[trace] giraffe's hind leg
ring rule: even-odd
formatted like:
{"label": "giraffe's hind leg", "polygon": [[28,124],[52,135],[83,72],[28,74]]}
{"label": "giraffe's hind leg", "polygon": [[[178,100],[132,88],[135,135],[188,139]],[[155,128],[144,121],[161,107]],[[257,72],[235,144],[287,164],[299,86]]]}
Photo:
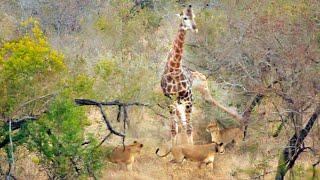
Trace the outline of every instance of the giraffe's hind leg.
{"label": "giraffe's hind leg", "polygon": [[177,114],[176,110],[177,112],[176,106],[177,105],[173,104],[169,106],[170,117],[171,125],[171,137],[172,145],[173,147],[176,143],[176,136],[178,132],[178,124],[176,118],[176,112]]}
{"label": "giraffe's hind leg", "polygon": [[193,128],[191,120],[192,107],[192,103],[193,102],[190,101],[186,102],[185,108],[186,122],[186,132],[188,136],[188,142],[189,144],[193,144]]}

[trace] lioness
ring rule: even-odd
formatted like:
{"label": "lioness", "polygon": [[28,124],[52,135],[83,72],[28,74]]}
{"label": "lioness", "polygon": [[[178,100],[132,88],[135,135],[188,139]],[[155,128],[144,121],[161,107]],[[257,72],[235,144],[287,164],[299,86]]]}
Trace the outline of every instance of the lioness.
{"label": "lioness", "polygon": [[158,155],[159,147],[156,151],[157,156],[162,157],[163,157],[167,156],[171,151],[173,158],[171,161],[173,163],[182,163],[184,159],[199,162],[199,166],[197,167],[201,168],[202,164],[206,164],[207,165],[211,163],[212,163],[212,168],[214,167],[213,163],[216,152],[217,153],[223,154],[224,152],[224,147],[223,143],[218,143],[220,144],[214,143],[210,143],[212,144],[198,145],[192,145],[188,144],[184,145],[180,145],[172,147],[170,151],[163,155]]}
{"label": "lioness", "polygon": [[126,165],[127,169],[127,170],[131,171],[132,169],[132,164],[133,164],[136,157],[137,156],[139,155],[143,146],[144,145],[136,141],[134,141],[133,144],[125,146],[125,148],[122,146],[115,147],[112,151],[107,157],[107,159],[111,162],[123,165]]}
{"label": "lioness", "polygon": [[[165,152],[171,151],[169,150],[173,147],[172,146],[182,145],[189,144],[188,141],[188,135],[185,133],[181,132],[177,134],[175,138],[175,141],[169,141],[160,146],[161,147],[161,151]],[[161,153],[163,152],[159,152]]]}
{"label": "lioness", "polygon": [[207,126],[206,131],[211,133],[211,138],[213,143],[214,142],[220,143],[222,142],[226,145],[234,141],[237,146],[243,139],[243,131],[239,128],[236,127],[223,129],[221,130],[217,124],[218,123],[212,122]]}

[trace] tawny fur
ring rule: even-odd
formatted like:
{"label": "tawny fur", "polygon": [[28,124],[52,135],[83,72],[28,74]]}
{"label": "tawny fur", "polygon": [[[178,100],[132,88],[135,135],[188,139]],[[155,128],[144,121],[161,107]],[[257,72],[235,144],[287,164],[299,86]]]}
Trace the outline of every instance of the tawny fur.
{"label": "tawny fur", "polygon": [[112,151],[111,154],[107,157],[110,162],[116,163],[122,165],[126,165],[127,169],[127,170],[131,171],[132,169],[132,164],[134,163],[135,159],[140,153],[143,146],[144,145],[136,141],[134,141],[133,144],[125,146],[125,150],[122,146],[115,147]]}
{"label": "tawny fur", "polygon": [[236,127],[221,129],[219,127],[214,121],[207,126],[206,130],[211,133],[211,136],[212,142],[220,143],[224,143],[226,145],[234,141],[236,145],[240,145],[239,144],[243,139],[243,132],[240,128]]}
{"label": "tawny fur", "polygon": [[158,155],[159,148],[157,149],[156,154],[160,157],[164,157],[168,155],[171,151],[173,158],[171,161],[173,163],[182,163],[184,159],[186,159],[192,161],[199,162],[199,168],[201,168],[201,165],[204,164],[208,165],[208,164],[212,163],[212,169],[213,167],[213,162],[215,157],[217,153],[223,154],[224,152],[224,147],[223,143],[218,144],[216,143],[210,143],[212,144],[198,145],[192,145],[188,144],[184,145],[180,145],[172,147],[171,150],[164,155]]}
{"label": "tawny fur", "polygon": [[171,140],[165,143],[160,146],[162,148],[157,148],[162,150],[160,151],[166,152],[170,151],[173,146],[184,145],[189,144],[188,139],[188,135],[185,133],[181,132],[177,134],[174,139]]}

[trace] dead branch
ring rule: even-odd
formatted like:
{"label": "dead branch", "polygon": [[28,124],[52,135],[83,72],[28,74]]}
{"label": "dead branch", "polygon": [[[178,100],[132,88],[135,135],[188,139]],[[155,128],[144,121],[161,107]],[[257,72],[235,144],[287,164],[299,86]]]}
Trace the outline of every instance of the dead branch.
{"label": "dead branch", "polygon": [[277,180],[282,180],[289,169],[291,169],[294,165],[296,160],[302,152],[306,149],[305,147],[301,147],[305,138],[306,138],[314,124],[318,117],[320,113],[320,105],[317,105],[317,106],[314,112],[303,129],[301,129],[298,133],[296,132],[290,139],[286,148],[283,150],[281,156],[280,154],[278,165],[276,177]]}
{"label": "dead branch", "polygon": [[[27,116],[23,117],[24,118],[14,120],[11,122],[11,126],[12,130],[15,130],[20,129],[23,125],[24,124],[28,122],[29,121],[33,121],[38,120],[38,116]],[[0,143],[0,149],[4,147],[8,144],[9,144],[10,141],[8,135],[6,135],[4,140],[1,142]],[[14,136],[12,140],[14,142],[18,140]],[[9,126],[9,122],[6,122],[6,126]]]}
{"label": "dead branch", "polygon": [[[98,102],[94,100],[86,99],[75,99],[76,104],[81,106],[84,105],[93,105],[99,107],[103,119],[106,124],[107,128],[110,132],[111,133],[116,135],[122,137],[123,141],[122,139],[123,147],[124,145],[126,125],[128,125],[129,124],[128,119],[128,115],[127,108],[130,106],[143,106],[150,107],[148,106],[150,105],[137,102],[128,103],[124,103],[117,100],[109,102]],[[114,129],[111,124],[109,120],[108,120],[105,112],[103,108],[103,106],[118,106],[118,109],[119,111],[117,115],[117,120],[120,121],[121,113],[121,109],[123,112],[123,123],[124,133],[121,133],[115,130]],[[111,135],[110,133],[103,141],[99,146]],[[83,144],[87,144],[89,143],[85,143]]]}
{"label": "dead branch", "polygon": [[39,119],[39,116],[27,116],[23,117],[21,119],[13,120],[12,123],[12,130],[16,130],[20,128],[21,128],[22,125],[29,121],[34,121]]}
{"label": "dead branch", "polygon": [[121,133],[116,131],[112,128],[111,124],[107,118],[102,106],[102,104],[98,104],[97,106],[98,106],[102,115],[103,119],[105,122],[109,131],[114,134],[116,135],[124,138],[125,136],[125,135]]}
{"label": "dead branch", "polygon": [[116,100],[109,102],[98,102],[94,100],[86,99],[75,99],[76,104],[79,105],[96,105],[96,107],[99,103],[100,104],[104,106],[149,106],[148,104],[138,103],[140,102],[125,103],[121,102],[117,100]]}
{"label": "dead branch", "polygon": [[105,137],[95,148],[97,148],[101,146],[112,134],[111,132],[106,136]]}
{"label": "dead branch", "polygon": [[[118,106],[119,111],[122,110],[123,110],[124,118],[123,117],[124,125],[124,131],[126,128],[126,124],[128,124],[127,117],[128,119],[127,107],[132,106],[148,106],[150,105],[141,103],[137,102],[129,103],[124,103],[117,100],[109,102],[98,102],[94,100],[86,99],[75,99],[76,104],[79,105],[93,105],[98,106],[102,115],[103,119],[107,126],[108,130],[112,133],[123,138],[125,137],[125,135],[119,132],[115,131],[112,127],[110,122],[107,118],[106,114],[103,109],[103,106]],[[120,119],[121,113],[122,112],[118,112],[117,119]]]}
{"label": "dead branch", "polygon": [[150,108],[151,108],[150,105],[137,102],[127,103],[119,102],[121,101],[116,100],[109,102],[98,102],[94,100],[86,99],[75,99],[76,104],[79,105],[92,105],[99,106],[99,104],[103,105],[104,106],[118,106],[118,108],[117,121],[120,122],[121,114],[122,112],[124,116],[123,119],[124,125],[124,129],[125,131],[125,126],[129,124],[127,112],[127,108],[131,106],[144,106]]}

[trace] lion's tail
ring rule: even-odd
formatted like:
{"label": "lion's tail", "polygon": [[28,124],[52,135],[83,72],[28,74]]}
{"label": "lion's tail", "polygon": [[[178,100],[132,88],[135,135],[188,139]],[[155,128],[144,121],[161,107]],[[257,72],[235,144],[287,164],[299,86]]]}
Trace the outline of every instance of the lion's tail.
{"label": "lion's tail", "polygon": [[156,151],[157,152],[155,152],[158,157],[165,157],[171,152],[171,148],[166,154],[162,155],[159,155],[158,153],[160,149],[158,147]]}

